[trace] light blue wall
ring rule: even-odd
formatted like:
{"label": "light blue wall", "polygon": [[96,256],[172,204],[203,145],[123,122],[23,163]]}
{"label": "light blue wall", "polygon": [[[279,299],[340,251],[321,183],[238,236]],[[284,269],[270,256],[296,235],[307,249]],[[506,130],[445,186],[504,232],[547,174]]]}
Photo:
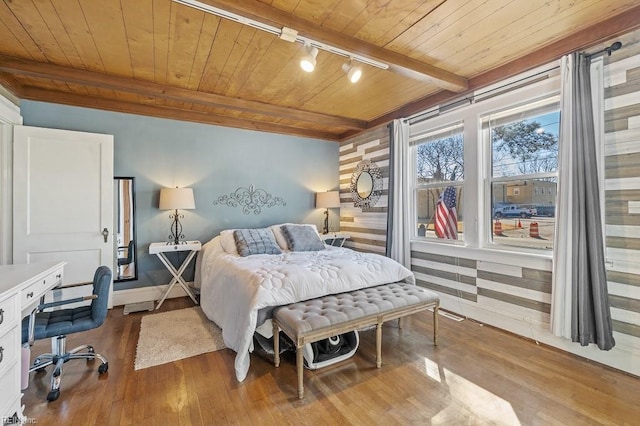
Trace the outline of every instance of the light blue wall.
{"label": "light blue wall", "polygon": [[[166,284],[170,276],[156,257],[147,253],[149,242],[165,241],[169,233],[169,212],[157,209],[160,187],[193,187],[196,201],[196,210],[184,212],[183,231],[187,239],[198,239],[205,243],[223,229],[234,227],[255,227],[290,221],[312,223],[321,228],[323,219],[322,211],[314,208],[314,192],[338,188],[338,152],[339,144],[327,141],[201,124],[23,100],[21,107],[24,125],[110,134],[114,135],[114,176],[135,176],[138,271],[139,281],[116,283],[115,290],[151,285]],[[240,187],[251,185],[283,198],[287,205],[263,209],[260,215],[244,215],[240,209],[212,204],[218,196],[228,194]]]}

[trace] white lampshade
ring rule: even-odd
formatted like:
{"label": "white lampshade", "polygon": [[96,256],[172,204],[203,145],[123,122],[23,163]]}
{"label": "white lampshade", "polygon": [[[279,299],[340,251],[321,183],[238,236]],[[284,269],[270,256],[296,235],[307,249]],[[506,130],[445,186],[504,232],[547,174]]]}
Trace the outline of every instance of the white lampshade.
{"label": "white lampshade", "polygon": [[335,208],[340,207],[340,202],[339,191],[328,191],[326,192],[322,192],[316,193],[316,208]]}
{"label": "white lampshade", "polygon": [[195,202],[192,188],[162,188],[160,192],[159,209],[162,210],[182,210],[195,209]]}

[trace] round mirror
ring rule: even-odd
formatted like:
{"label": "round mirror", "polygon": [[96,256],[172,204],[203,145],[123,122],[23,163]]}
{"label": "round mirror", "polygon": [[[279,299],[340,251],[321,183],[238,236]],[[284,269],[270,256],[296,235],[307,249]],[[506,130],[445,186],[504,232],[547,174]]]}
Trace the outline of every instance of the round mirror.
{"label": "round mirror", "polygon": [[357,183],[357,190],[358,194],[361,198],[365,198],[369,197],[373,189],[373,178],[369,172],[362,172],[358,178]]}
{"label": "round mirror", "polygon": [[350,188],[355,207],[368,208],[373,207],[379,199],[382,193],[382,186],[383,180],[381,171],[375,163],[369,160],[362,160],[356,167],[352,175]]}

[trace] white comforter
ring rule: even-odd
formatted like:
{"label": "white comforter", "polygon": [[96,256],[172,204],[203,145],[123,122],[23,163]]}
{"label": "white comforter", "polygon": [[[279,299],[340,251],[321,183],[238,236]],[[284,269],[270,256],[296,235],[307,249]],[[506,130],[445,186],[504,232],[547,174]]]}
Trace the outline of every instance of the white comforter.
{"label": "white comforter", "polygon": [[222,328],[224,341],[227,347],[237,352],[235,366],[237,381],[243,381],[246,377],[250,363],[249,353],[252,348],[252,337],[256,327],[258,309],[263,307],[283,305],[318,297],[398,281],[415,282],[412,272],[400,264],[385,256],[369,253],[361,253],[345,248],[331,247],[325,250],[309,252],[285,252],[280,255],[255,255],[244,257],[228,254],[221,248],[219,235],[205,245],[198,260],[199,268],[196,273],[196,284],[201,286],[201,306],[207,317]]}

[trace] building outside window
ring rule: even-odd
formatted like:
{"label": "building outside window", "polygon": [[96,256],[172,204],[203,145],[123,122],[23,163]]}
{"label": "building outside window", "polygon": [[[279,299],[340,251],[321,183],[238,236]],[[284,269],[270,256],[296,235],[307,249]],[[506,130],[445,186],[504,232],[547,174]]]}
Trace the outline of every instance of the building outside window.
{"label": "building outside window", "polygon": [[559,109],[559,96],[553,96],[482,116],[483,143],[489,145],[491,163],[487,199],[487,204],[490,208],[490,214],[486,216],[491,222],[491,241],[495,244],[529,248],[552,249],[555,226],[555,209],[557,189],[558,142],[560,114]]}

